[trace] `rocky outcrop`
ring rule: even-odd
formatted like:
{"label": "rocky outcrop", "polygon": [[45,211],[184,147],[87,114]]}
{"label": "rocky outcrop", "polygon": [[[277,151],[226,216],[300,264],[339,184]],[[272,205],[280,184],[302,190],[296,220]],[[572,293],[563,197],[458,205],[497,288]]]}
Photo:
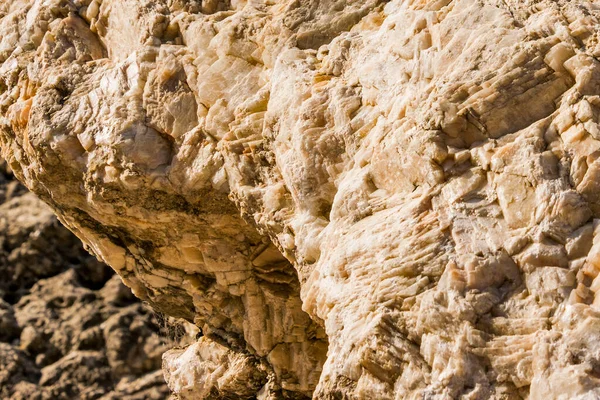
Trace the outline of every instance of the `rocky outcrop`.
{"label": "rocky outcrop", "polygon": [[224,0],[9,0],[0,4],[0,141],[4,157],[26,185],[53,207],[61,220],[99,257],[114,268],[136,295],[166,313],[195,323],[204,335],[194,346],[165,354],[164,367],[170,387],[181,398],[366,398],[389,399],[432,398],[590,398],[600,395],[599,287],[600,151],[599,5],[591,1],[399,0],[312,1]]}
{"label": "rocky outcrop", "polygon": [[99,263],[84,250],[79,240],[62,226],[48,207],[16,182],[4,167],[0,164],[0,239],[2,243],[0,250],[0,392],[0,398],[15,400],[78,399],[115,399],[164,400],[170,395],[160,369],[162,353],[174,344],[156,314],[140,303],[106,265]]}

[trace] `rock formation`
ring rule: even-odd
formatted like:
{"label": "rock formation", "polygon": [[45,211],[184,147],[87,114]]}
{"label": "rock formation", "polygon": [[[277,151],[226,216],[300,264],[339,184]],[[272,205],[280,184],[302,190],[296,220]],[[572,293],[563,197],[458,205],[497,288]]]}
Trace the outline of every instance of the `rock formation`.
{"label": "rock formation", "polygon": [[12,169],[98,257],[113,267],[135,294],[163,312],[195,323],[204,335],[188,349],[167,352],[162,363],[169,386],[180,399],[258,398],[375,399],[497,399],[598,398],[600,386],[600,206],[600,2],[565,0],[6,0],[0,6],[0,146]]}
{"label": "rock formation", "polygon": [[78,239],[62,226],[48,207],[16,182],[4,167],[0,164],[0,277],[0,398],[4,400],[99,399],[108,400],[164,400],[170,395],[160,369],[162,352],[174,344],[161,336],[162,325],[156,315],[140,304],[108,267],[98,262],[85,251]]}

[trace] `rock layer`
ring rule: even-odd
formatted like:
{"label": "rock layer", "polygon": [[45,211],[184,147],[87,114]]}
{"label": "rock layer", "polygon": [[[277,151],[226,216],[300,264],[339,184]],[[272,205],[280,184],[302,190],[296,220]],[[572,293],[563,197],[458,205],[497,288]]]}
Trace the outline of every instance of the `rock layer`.
{"label": "rock layer", "polygon": [[238,0],[9,0],[0,5],[0,138],[3,154],[17,174],[95,254],[114,268],[136,295],[166,313],[195,322],[205,336],[190,348],[167,353],[163,363],[170,386],[180,398],[441,398],[497,399],[588,398],[600,396],[599,302],[595,296],[599,287],[600,131],[599,5],[596,1],[536,0],[356,0],[352,1]]}

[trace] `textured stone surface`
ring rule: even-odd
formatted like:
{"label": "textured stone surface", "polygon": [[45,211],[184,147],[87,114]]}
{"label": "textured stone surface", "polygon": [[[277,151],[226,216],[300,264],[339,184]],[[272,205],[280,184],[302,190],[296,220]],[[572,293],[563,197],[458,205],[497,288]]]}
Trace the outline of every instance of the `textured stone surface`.
{"label": "textured stone surface", "polygon": [[14,180],[0,161],[0,193],[4,198],[0,208],[0,275],[3,279],[0,283],[0,398],[10,400],[86,399],[165,400],[170,394],[160,369],[162,353],[174,344],[156,315],[137,301],[110,268],[98,262],[83,249],[80,241],[61,225],[48,207]]}
{"label": "textured stone surface", "polygon": [[595,296],[600,287],[600,127],[599,4],[593,1],[509,0],[357,0],[353,1],[183,0],[5,0],[0,6],[0,140],[3,154],[20,179],[54,209],[61,220],[120,275],[135,294],[163,312],[195,322],[205,336],[188,350],[174,350],[163,357],[168,384],[182,398],[371,398],[384,399],[441,398],[495,399],[594,398],[600,396],[600,300]]}

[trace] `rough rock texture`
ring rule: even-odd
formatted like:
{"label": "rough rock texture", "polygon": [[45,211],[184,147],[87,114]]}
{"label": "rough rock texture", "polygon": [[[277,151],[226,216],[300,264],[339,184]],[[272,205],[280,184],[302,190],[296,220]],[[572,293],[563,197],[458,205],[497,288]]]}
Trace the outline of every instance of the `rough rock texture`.
{"label": "rough rock texture", "polygon": [[3,154],[20,179],[55,210],[62,222],[123,277],[136,295],[166,313],[195,322],[205,336],[188,350],[174,350],[163,358],[168,383],[181,399],[253,398],[390,399],[497,399],[598,398],[600,392],[600,196],[600,2],[577,0],[319,0],[7,0],[0,4],[0,142]]}
{"label": "rough rock texture", "polygon": [[8,400],[94,399],[113,400],[165,400],[170,394],[160,369],[162,352],[168,349],[167,343],[161,333],[162,326],[155,314],[140,304],[108,267],[98,262],[83,249],[78,239],[61,226],[49,208],[10,177],[4,166],[0,165],[0,234],[0,275],[2,279],[0,283],[0,398]]}

